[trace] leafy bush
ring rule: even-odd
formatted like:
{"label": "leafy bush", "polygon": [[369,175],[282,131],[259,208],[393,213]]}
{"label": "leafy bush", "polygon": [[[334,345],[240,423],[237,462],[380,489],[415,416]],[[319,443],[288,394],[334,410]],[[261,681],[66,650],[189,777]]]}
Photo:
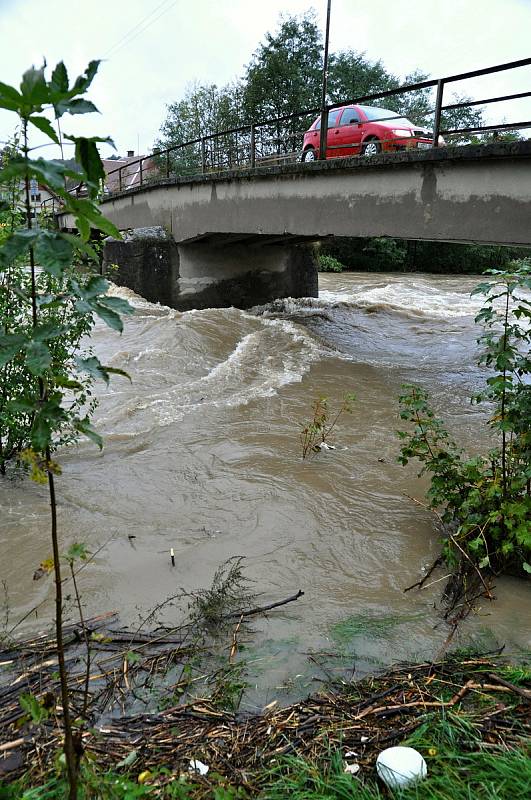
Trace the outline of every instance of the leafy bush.
{"label": "leafy bush", "polygon": [[443,550],[447,563],[453,568],[465,561],[477,571],[487,569],[497,573],[514,564],[531,573],[531,359],[531,301],[527,293],[531,288],[531,262],[513,262],[511,271],[491,271],[494,280],[479,285],[473,292],[485,295],[485,304],[475,319],[484,329],[478,340],[483,349],[478,363],[494,371],[486,380],[486,389],[471,399],[474,403],[488,402],[492,408],[488,424],[497,439],[497,446],[483,455],[467,459],[449,436],[441,420],[436,417],[425,391],[415,386],[406,386],[400,400],[400,417],[414,426],[413,431],[399,431],[402,444],[399,461],[404,465],[414,457],[423,463],[422,471],[432,474],[428,496],[431,509],[440,509],[447,536]]}
{"label": "leafy bush", "polygon": [[369,239],[363,250],[364,256],[373,264],[375,269],[380,269],[398,271],[404,268],[407,252],[403,242],[391,238],[383,237]]}
{"label": "leafy bush", "polygon": [[[70,389],[72,393],[67,412],[54,432],[54,448],[77,438],[79,421],[92,413],[95,404],[91,397],[94,376],[86,373],[73,375],[76,369],[74,357],[87,358],[92,355],[89,350],[83,353],[79,349],[82,337],[89,333],[94,323],[92,318],[78,308],[78,300],[71,287],[78,277],[74,268],[68,265],[60,276],[42,270],[35,275],[35,289],[38,297],[39,325],[41,331],[56,334],[47,339],[39,339],[24,355],[20,352],[13,358],[0,366],[1,393],[0,398],[0,473],[4,475],[8,461],[19,456],[30,444],[36,433],[34,411],[27,399],[33,390],[40,363],[51,385]],[[2,343],[13,340],[3,338],[9,336],[28,340],[33,326],[31,307],[19,300],[21,296],[29,297],[31,293],[32,275],[26,265],[14,262],[0,273],[0,316],[2,323]],[[60,303],[58,297],[64,298]]]}
{"label": "leafy bush", "polygon": [[502,246],[404,240],[385,237],[372,238],[352,237],[334,237],[321,244],[321,254],[334,257],[344,265],[344,269],[359,271],[418,271],[439,274],[480,274],[492,268],[506,269],[511,260],[528,257],[524,248],[510,248]]}
{"label": "leafy bush", "polygon": [[318,270],[321,272],[330,272],[341,273],[344,268],[343,264],[335,258],[329,255],[319,254],[318,259]]}
{"label": "leafy bush", "polygon": [[[62,471],[51,455],[61,442],[84,435],[102,446],[101,438],[91,425],[89,395],[91,380],[98,377],[108,382],[110,374],[123,371],[102,365],[96,356],[78,351],[81,337],[90,332],[97,316],[117,332],[123,329],[122,315],[134,311],[125,300],[108,296],[109,283],[98,275],[83,276],[74,269],[75,256],[81,252],[97,263],[99,257],[89,242],[92,228],[119,238],[119,230],[101,214],[97,201],[104,172],[96,143],[107,139],[63,135],[59,121],[64,114],[82,114],[97,111],[96,107],[82,96],[90,86],[100,63],[92,60],[84,73],[71,84],[65,65],[60,61],[47,81],[44,66],[40,69],[32,67],[24,73],[18,89],[0,82],[0,108],[16,114],[20,128],[20,145],[2,156],[0,187],[6,187],[0,210],[9,214],[9,233],[0,240],[0,470],[5,470],[6,459],[16,455],[31,468],[32,479],[48,485],[55,588],[55,623],[69,800],[76,800],[82,732],[73,719],[63,641],[63,597],[55,477]],[[30,187],[34,181],[62,200],[65,211],[73,216],[79,237],[36,226],[30,202]],[[75,166],[59,161],[31,158],[30,131],[33,126],[62,148],[63,136],[75,144]],[[86,197],[76,197],[67,191],[68,178],[86,187]],[[57,124],[57,130],[42,112],[48,112]]]}

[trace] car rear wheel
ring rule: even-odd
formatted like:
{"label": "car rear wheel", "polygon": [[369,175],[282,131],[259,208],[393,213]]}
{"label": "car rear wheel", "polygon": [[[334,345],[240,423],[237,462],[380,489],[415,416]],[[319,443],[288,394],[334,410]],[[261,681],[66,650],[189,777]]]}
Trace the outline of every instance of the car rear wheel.
{"label": "car rear wheel", "polygon": [[316,161],[316,153],[314,149],[315,148],[309,147],[303,152],[302,159],[303,162],[311,162]]}
{"label": "car rear wheel", "polygon": [[379,141],[375,139],[367,141],[363,146],[362,153],[365,157],[371,157],[381,152],[381,145]]}

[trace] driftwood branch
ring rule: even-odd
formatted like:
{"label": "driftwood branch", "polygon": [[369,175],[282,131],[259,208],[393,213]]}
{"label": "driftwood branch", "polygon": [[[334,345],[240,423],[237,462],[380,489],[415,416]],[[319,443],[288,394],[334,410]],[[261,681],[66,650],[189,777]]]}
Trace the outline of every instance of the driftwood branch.
{"label": "driftwood branch", "polygon": [[285,599],[265,606],[261,606],[250,609],[250,610],[234,612],[227,616],[226,619],[243,617],[247,617],[258,614],[263,613],[297,600],[304,595],[304,591],[300,590],[297,593]]}
{"label": "driftwood branch", "polygon": [[437,567],[443,563],[443,557],[439,556],[433,563],[429,569],[424,577],[415,583],[408,587],[403,590],[405,594],[406,593],[411,590],[415,588],[421,588]]}
{"label": "driftwood branch", "polygon": [[494,673],[488,673],[488,677],[495,681],[499,684],[509,689],[520,696],[528,702],[531,702],[531,690],[526,689],[519,687]]}

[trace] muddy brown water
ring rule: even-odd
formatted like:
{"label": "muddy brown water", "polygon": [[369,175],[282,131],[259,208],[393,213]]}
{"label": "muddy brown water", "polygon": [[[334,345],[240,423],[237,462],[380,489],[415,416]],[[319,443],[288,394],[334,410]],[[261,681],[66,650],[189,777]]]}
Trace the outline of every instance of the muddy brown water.
{"label": "muddy brown water", "polygon": [[[470,296],[476,277],[347,273],[321,276],[319,300],[283,300],[249,311],[214,309],[182,313],[152,304],[124,289],[113,289],[137,307],[122,336],[98,325],[93,346],[104,362],[128,370],[133,382],[115,378],[109,388],[98,386],[100,403],[95,422],[106,438],[102,454],[87,441],[60,451],[63,475],[58,482],[60,530],[64,549],[75,540],[102,550],[80,577],[87,615],[117,608],[124,624],[135,624],[148,610],[182,587],[188,590],[208,586],[217,567],[229,557],[241,555],[260,602],[267,603],[304,589],[304,598],[256,622],[246,650],[260,703],[280,693],[290,698],[305,691],[317,669],[307,654],[330,651],[340,655],[327,669],[352,667],[356,675],[397,660],[429,657],[437,651],[448,633],[436,607],[442,582],[420,593],[403,594],[438,553],[438,534],[431,515],[409,497],[423,498],[426,481],[418,478],[416,465],[397,465],[397,398],[403,382],[416,382],[428,389],[451,431],[471,454],[489,445],[482,410],[467,401],[484,377],[475,362],[477,351],[473,318],[480,301]],[[8,586],[10,625],[36,605],[41,604],[18,631],[42,628],[52,614],[52,579],[31,580],[37,565],[50,555],[47,491],[29,482],[1,481],[0,576]],[[490,648],[502,644],[516,653],[531,648],[530,585],[506,577],[497,581],[496,603],[486,603],[465,623],[456,643]],[[299,437],[300,424],[309,420],[312,399],[325,395],[336,408],[347,391],[357,394],[353,413],[340,419],[334,439],[335,449],[301,461]],[[166,609],[166,622],[178,618],[178,608]],[[175,550],[176,567],[170,566],[169,547]]]}

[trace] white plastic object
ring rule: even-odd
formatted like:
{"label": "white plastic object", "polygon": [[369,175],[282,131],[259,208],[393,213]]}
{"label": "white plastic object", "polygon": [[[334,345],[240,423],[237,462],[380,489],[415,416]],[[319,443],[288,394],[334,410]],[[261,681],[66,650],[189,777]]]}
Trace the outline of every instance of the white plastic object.
{"label": "white plastic object", "polygon": [[206,775],[209,770],[209,766],[197,759],[191,759],[189,767],[189,771],[198,773],[201,775]]}
{"label": "white plastic object", "polygon": [[344,768],[344,772],[352,775],[356,775],[360,770],[360,765],[356,763],[350,764],[346,763]]}
{"label": "white plastic object", "polygon": [[396,746],[384,750],[378,755],[376,763],[376,770],[379,778],[391,789],[404,788],[413,784],[425,778],[427,774],[427,768],[425,760],[419,752],[412,747]]}

